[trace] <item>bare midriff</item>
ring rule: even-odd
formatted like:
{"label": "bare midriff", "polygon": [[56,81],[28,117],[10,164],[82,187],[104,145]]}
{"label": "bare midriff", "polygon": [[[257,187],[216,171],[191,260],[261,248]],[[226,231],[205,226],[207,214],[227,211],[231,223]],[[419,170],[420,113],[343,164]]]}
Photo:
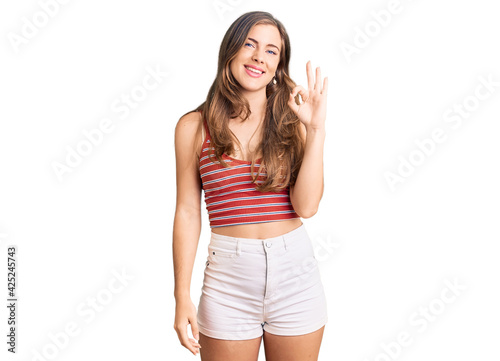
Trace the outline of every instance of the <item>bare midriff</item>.
{"label": "bare midriff", "polygon": [[263,239],[275,237],[289,232],[301,226],[302,222],[300,218],[295,218],[286,220],[242,225],[235,225],[212,228],[212,232],[215,233],[232,237],[241,238]]}

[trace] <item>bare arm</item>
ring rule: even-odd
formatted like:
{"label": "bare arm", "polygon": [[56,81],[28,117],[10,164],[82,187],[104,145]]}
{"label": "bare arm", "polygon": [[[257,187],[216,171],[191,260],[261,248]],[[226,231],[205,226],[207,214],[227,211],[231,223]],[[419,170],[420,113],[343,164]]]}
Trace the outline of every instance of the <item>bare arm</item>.
{"label": "bare arm", "polygon": [[[323,152],[325,137],[326,108],[328,85],[328,78],[326,77],[323,82],[323,86],[321,86],[321,71],[319,67],[316,68],[316,77],[314,77],[311,62],[306,63],[306,69],[308,81],[308,90],[299,85],[295,87],[290,95],[288,104],[300,120],[300,128],[305,140],[305,147],[303,160],[294,186],[290,188],[290,199],[293,207],[298,215],[304,218],[312,217],[316,213],[323,194],[324,185],[323,168]],[[301,104],[296,97],[299,93],[303,101]]]}
{"label": "bare arm", "polygon": [[178,122],[175,131],[176,175],[177,192],[176,197],[176,208],[173,229],[173,258],[175,282],[174,295],[176,299],[190,296],[190,285],[193,267],[201,230],[201,181],[199,176],[197,148],[200,144],[198,135],[199,119],[198,114],[190,113],[181,118]]}
{"label": "bare arm", "polygon": [[316,213],[323,194],[324,186],[323,155],[325,136],[325,129],[308,129],[307,132],[305,126],[301,124],[301,128],[306,140],[305,146],[304,157],[294,186],[290,188],[290,196],[291,202],[297,214],[305,219],[311,217]]}
{"label": "bare arm", "polygon": [[[199,133],[201,123],[199,113],[189,113],[181,118],[176,125],[175,132],[176,176],[177,191],[176,198],[176,208],[173,227],[173,240],[172,247],[175,284],[174,289],[174,295],[176,302],[176,312],[174,326],[182,345],[196,355],[200,346],[197,341],[199,337],[196,308],[190,297],[190,287],[194,262],[198,246],[201,227],[201,181],[198,168],[199,162],[197,150],[201,145]],[[195,340],[189,338],[187,329],[189,323]]]}

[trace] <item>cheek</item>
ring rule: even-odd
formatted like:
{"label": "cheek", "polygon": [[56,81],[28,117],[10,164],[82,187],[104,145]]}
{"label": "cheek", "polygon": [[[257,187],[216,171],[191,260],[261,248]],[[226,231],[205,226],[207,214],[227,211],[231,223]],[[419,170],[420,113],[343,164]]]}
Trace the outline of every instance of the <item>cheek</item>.
{"label": "cheek", "polygon": [[235,59],[236,60],[235,58],[231,63],[229,67],[230,70],[233,75],[235,75],[237,71],[236,61],[235,63]]}
{"label": "cheek", "polygon": [[281,60],[277,59],[276,60],[272,62],[272,67],[274,73],[277,69],[279,65],[280,61]]}
{"label": "cheek", "polygon": [[242,60],[240,55],[237,55],[232,61],[230,65],[230,67],[232,70],[236,70],[240,66],[243,64],[243,60]]}
{"label": "cheek", "polygon": [[273,74],[273,77],[276,72],[278,67],[277,64],[271,68],[270,74]]}

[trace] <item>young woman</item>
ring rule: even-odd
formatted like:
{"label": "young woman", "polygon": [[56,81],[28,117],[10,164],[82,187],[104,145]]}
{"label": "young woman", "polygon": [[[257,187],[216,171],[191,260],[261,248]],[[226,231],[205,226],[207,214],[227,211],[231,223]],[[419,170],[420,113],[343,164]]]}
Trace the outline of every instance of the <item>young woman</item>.
{"label": "young woman", "polygon": [[[267,361],[317,360],[327,318],[326,300],[312,245],[301,219],[312,217],[316,212],[323,193],[323,156],[328,80],[322,81],[320,68],[314,74],[309,61],[306,66],[308,89],[296,85],[289,76],[290,44],[288,35],[282,23],[266,12],[252,12],[241,15],[228,29],[220,47],[217,75],[204,103],[179,119],[175,131],[177,197],[173,233],[173,251],[176,309],[174,328],[182,345],[206,361],[256,361],[263,338]],[[202,188],[209,217],[211,233],[198,312],[190,297],[190,282],[201,229],[201,194]],[[189,338],[187,327],[188,323],[196,340]]]}

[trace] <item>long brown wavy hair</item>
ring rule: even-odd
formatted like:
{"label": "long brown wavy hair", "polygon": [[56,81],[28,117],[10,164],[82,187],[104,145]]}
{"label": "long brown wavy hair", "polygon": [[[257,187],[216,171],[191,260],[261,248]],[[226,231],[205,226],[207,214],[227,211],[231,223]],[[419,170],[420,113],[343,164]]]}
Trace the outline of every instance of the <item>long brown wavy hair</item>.
{"label": "long brown wavy hair", "polygon": [[[205,101],[193,111],[201,111],[207,122],[211,139],[211,145],[214,149],[210,154],[211,159],[216,158],[224,168],[229,166],[222,157],[223,154],[233,154],[234,148],[233,141],[240,143],[228,126],[229,119],[239,116],[244,120],[248,119],[251,113],[248,101],[243,97],[240,91],[240,86],[230,70],[230,64],[246,41],[250,29],[255,25],[263,24],[276,26],[281,36],[281,43],[280,60],[276,72],[276,85],[271,82],[266,87],[267,106],[263,123],[264,127],[263,136],[258,148],[253,154],[258,154],[259,149],[262,155],[258,173],[254,173],[255,157],[252,158],[251,169],[253,183],[257,184],[256,189],[263,192],[278,191],[294,185],[303,159],[305,142],[300,131],[300,122],[298,118],[288,105],[289,94],[296,85],[289,75],[289,66],[291,51],[289,37],[283,24],[269,13],[261,11],[256,11],[243,14],[233,22],[227,31],[222,41],[219,52],[217,74]],[[256,183],[260,175],[267,175],[260,184]]]}

